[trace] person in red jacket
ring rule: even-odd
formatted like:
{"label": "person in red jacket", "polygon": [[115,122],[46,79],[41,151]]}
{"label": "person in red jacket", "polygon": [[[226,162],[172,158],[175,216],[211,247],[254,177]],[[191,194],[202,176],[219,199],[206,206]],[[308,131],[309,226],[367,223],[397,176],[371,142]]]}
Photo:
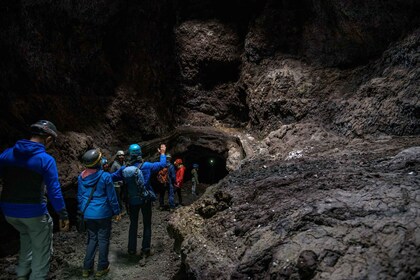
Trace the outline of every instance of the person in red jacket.
{"label": "person in red jacket", "polygon": [[174,185],[175,187],[175,193],[179,194],[178,195],[178,197],[179,205],[183,206],[182,205],[182,197],[181,190],[183,185],[184,179],[184,175],[186,167],[183,164],[183,163],[182,159],[179,159],[179,158],[175,160],[174,164],[177,170],[176,173],[176,181]]}

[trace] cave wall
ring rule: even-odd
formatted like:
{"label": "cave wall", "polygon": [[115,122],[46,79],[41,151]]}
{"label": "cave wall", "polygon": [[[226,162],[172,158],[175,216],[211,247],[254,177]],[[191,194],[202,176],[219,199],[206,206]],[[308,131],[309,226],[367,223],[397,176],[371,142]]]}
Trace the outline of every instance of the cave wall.
{"label": "cave wall", "polygon": [[[124,136],[127,140],[149,138],[168,129],[171,112],[165,109],[170,102],[174,87],[169,77],[173,77],[172,30],[173,18],[170,1],[156,3],[152,1],[64,1],[57,2],[46,1],[3,1],[0,15],[2,22],[0,29],[0,49],[3,59],[0,67],[1,77],[1,112],[0,127],[9,133],[1,136],[2,146],[13,141],[16,136],[23,137],[27,125],[41,118],[52,120],[62,132],[70,131],[85,132],[95,137],[95,141],[109,143],[116,137],[126,135],[129,130],[131,136]],[[97,132],[102,130],[106,131],[105,136]],[[133,120],[133,116],[138,116],[139,120]],[[159,129],[151,128],[158,125]]]}
{"label": "cave wall", "polygon": [[344,3],[340,1],[230,1],[112,1],[58,2],[29,1],[2,1],[0,13],[0,50],[4,58],[0,64],[0,112],[1,148],[11,145],[16,139],[27,136],[27,125],[41,118],[51,119],[62,133],[53,154],[57,159],[65,186],[75,181],[72,175],[79,167],[75,162],[87,147],[102,147],[110,157],[118,149],[123,149],[131,143],[145,141],[166,135],[181,125],[245,128],[268,137],[302,127],[312,127],[346,136],[357,137],[370,134],[417,135],[420,131],[419,70],[419,4],[415,1],[352,1]]}

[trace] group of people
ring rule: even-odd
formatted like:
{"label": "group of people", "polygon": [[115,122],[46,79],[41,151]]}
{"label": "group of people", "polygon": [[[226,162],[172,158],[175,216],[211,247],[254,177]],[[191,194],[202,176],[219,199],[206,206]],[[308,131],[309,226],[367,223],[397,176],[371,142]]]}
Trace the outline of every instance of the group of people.
{"label": "group of people", "polygon": [[[152,204],[157,199],[155,188],[159,194],[159,206],[164,207],[164,193],[168,192],[169,206],[171,210],[175,208],[174,195],[178,194],[178,204],[182,205],[181,191],[184,180],[185,167],[181,159],[176,159],[172,165],[170,154],[166,154],[166,145],[162,143],[158,149],[160,157],[158,162],[143,161],[141,147],[137,144],[130,144],[127,157],[122,150],[118,151],[111,166],[99,149],[90,149],[81,157],[85,169],[78,175],[78,207],[86,223],[88,238],[82,273],[82,277],[89,277],[93,272],[95,253],[99,252],[96,277],[106,276],[110,269],[108,257],[112,220],[120,221],[124,202],[126,210],[129,214],[130,220],[128,239],[128,255],[137,254],[137,238],[139,214],[141,209],[143,221],[143,236],[140,254],[140,265],[144,265],[148,256],[152,255],[151,242]],[[60,231],[69,231],[68,216],[58,177],[56,163],[53,157],[45,151],[54,144],[58,133],[54,124],[46,120],[41,120],[31,125],[31,138],[17,141],[13,147],[5,150],[0,156],[0,175],[3,179],[3,187],[0,200],[0,205],[7,221],[20,232],[20,241],[19,263],[16,270],[18,279],[46,279],[48,274],[52,247],[53,221],[47,210],[46,195],[59,216]],[[192,191],[195,196],[198,182],[198,165],[194,163],[192,173]],[[157,176],[160,186],[153,188],[150,179]]]}

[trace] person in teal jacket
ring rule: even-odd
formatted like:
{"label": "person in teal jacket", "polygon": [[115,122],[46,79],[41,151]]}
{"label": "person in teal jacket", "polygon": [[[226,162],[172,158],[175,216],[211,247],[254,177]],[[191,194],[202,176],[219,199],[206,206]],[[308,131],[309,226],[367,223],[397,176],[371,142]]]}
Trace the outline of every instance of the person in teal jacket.
{"label": "person in teal jacket", "polygon": [[0,206],[6,219],[20,234],[19,264],[16,269],[18,279],[46,279],[49,271],[53,237],[53,221],[47,209],[47,197],[54,209],[60,215],[60,230],[67,231],[69,227],[68,216],[58,177],[57,166],[54,158],[45,151],[53,145],[57,137],[57,129],[51,121],[41,120],[31,125],[31,136],[29,140],[25,139],[18,140],[14,146],[5,150],[0,156],[0,176],[3,180],[3,187],[0,200]]}
{"label": "person in teal jacket", "polygon": [[[82,277],[88,277],[93,271],[94,261],[97,247],[99,250],[99,255],[97,267],[96,277],[100,277],[106,275],[110,269],[108,257],[112,222],[112,217],[115,216],[117,221],[121,219],[118,201],[111,176],[108,172],[101,170],[101,165],[102,153],[97,149],[91,149],[84,154],[82,158],[83,163],[86,168],[78,177],[78,193],[79,211],[84,212],[84,220],[85,218],[88,234],[88,241],[83,266]],[[88,200],[92,193],[91,201]]]}

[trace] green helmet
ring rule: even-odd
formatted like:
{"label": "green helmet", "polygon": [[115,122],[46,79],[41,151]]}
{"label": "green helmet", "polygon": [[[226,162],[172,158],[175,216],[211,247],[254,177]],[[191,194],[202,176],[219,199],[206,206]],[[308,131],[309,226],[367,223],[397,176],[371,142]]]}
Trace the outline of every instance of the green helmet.
{"label": "green helmet", "polygon": [[93,168],[98,167],[102,164],[101,163],[102,154],[99,149],[93,149],[89,150],[83,155],[82,160],[83,165],[88,168]]}

